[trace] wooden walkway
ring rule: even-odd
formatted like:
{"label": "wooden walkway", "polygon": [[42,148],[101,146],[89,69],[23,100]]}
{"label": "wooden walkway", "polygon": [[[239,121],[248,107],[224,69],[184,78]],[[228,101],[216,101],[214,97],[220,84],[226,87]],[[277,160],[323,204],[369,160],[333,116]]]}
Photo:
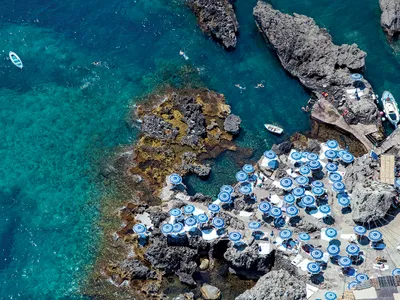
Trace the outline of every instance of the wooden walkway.
{"label": "wooden walkway", "polygon": [[381,163],[380,172],[380,182],[385,183],[393,185],[395,181],[395,159],[394,155],[381,155],[380,165]]}

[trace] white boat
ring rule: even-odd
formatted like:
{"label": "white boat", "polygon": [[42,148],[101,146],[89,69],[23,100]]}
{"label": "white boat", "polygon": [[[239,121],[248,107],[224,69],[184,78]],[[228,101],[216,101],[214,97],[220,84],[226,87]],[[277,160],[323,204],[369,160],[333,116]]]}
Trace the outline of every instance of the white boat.
{"label": "white boat", "polygon": [[277,126],[270,124],[264,124],[265,128],[269,131],[275,134],[278,134],[279,135],[283,133],[283,129]]}
{"label": "white boat", "polygon": [[9,57],[11,61],[14,65],[20,69],[24,68],[23,67],[23,65],[22,61],[19,57],[15,52],[10,51],[9,53]]}
{"label": "white boat", "polygon": [[397,103],[393,96],[390,92],[386,91],[383,94],[381,99],[383,107],[383,110],[388,121],[394,125],[397,129],[397,124],[399,123],[400,119]]}

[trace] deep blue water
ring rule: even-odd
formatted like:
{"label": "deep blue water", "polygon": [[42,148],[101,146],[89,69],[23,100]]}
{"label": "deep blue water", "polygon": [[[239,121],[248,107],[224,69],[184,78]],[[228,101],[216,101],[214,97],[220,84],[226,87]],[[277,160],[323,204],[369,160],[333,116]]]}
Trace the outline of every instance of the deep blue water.
{"label": "deep blue water", "polygon": [[[199,31],[194,16],[189,13],[182,0],[122,1],[58,1],[25,0],[16,2],[0,2],[0,163],[0,299],[68,299],[79,296],[79,285],[87,273],[95,255],[100,234],[97,225],[99,200],[103,191],[96,179],[99,162],[117,146],[134,141],[135,134],[124,121],[134,98],[153,89],[166,80],[172,80],[177,68],[187,65],[197,69],[200,79],[210,88],[225,94],[233,112],[242,117],[243,129],[238,141],[241,146],[254,148],[256,157],[277,140],[263,129],[263,122],[275,123],[284,127],[287,136],[294,132],[309,130],[308,117],[300,110],[309,97],[297,81],[287,76],[273,53],[257,31],[251,14],[256,0],[237,0],[236,7],[241,28],[237,51],[227,53]],[[400,77],[398,57],[387,44],[379,24],[379,1],[365,0],[343,1],[311,0],[306,1],[272,0],[273,5],[285,11],[303,13],[315,18],[320,25],[327,27],[336,43],[356,43],[368,53],[366,75],[378,93],[387,88],[400,98]],[[211,179],[207,183],[191,177],[190,182],[198,191],[214,193],[220,184],[232,181],[235,168],[234,155],[227,154],[216,161]],[[7,58],[10,49],[19,54],[26,67],[21,71],[14,67]],[[181,49],[191,58],[187,62],[179,54]],[[264,83],[265,89],[254,89],[257,83]],[[241,84],[246,90],[239,90],[234,84]]]}

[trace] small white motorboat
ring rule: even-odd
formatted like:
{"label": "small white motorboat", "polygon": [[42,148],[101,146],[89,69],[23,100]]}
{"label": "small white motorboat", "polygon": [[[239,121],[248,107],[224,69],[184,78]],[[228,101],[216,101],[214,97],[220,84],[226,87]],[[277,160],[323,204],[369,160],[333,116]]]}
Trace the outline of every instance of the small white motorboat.
{"label": "small white motorboat", "polygon": [[264,124],[265,128],[269,131],[275,134],[278,134],[279,135],[283,133],[283,129],[277,126],[270,124]]}
{"label": "small white motorboat", "polygon": [[394,125],[397,129],[397,124],[399,123],[400,119],[397,103],[393,96],[390,92],[386,91],[385,91],[381,99],[383,107],[383,110],[388,121]]}
{"label": "small white motorboat", "polygon": [[22,61],[19,57],[15,52],[10,51],[9,53],[9,57],[11,61],[14,65],[20,69],[24,68],[23,67],[23,65]]}

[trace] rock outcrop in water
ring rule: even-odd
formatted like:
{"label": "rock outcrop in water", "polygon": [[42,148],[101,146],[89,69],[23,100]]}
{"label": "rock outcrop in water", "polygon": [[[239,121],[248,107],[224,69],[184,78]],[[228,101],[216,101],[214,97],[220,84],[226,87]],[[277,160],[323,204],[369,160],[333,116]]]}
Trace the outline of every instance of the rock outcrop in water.
{"label": "rock outcrop in water", "polygon": [[356,44],[350,45],[345,44],[340,46],[334,45],[328,31],[317,26],[313,19],[303,15],[295,14],[291,15],[282,13],[263,1],[259,1],[253,12],[257,26],[276,52],[282,65],[290,74],[298,79],[317,98],[322,97],[322,93],[328,93],[328,98],[341,113],[345,112],[345,120],[350,124],[375,124],[380,123],[377,108],[372,98],[372,89],[367,81],[363,80],[364,87],[371,92],[371,95],[365,95],[359,100],[350,100],[346,93],[346,88],[354,88],[350,74],[357,72],[362,72],[364,68],[366,53],[358,48]]}
{"label": "rock outcrop in water", "polygon": [[235,299],[238,300],[268,300],[272,299],[277,300],[288,300],[286,299],[296,300],[307,299],[306,287],[306,283],[298,278],[292,275],[288,272],[284,270],[279,270],[275,271],[272,271],[263,276],[259,279],[254,287],[246,291]]}
{"label": "rock outcrop in water", "polygon": [[206,33],[210,35],[216,40],[222,44],[224,48],[230,50],[236,47],[239,25],[234,10],[233,5],[227,0],[188,0],[188,4],[197,16],[200,28]]}
{"label": "rock outcrop in water", "polygon": [[396,0],[381,0],[379,1],[382,12],[381,19],[381,25],[388,36],[390,40],[400,33],[400,1]]}

